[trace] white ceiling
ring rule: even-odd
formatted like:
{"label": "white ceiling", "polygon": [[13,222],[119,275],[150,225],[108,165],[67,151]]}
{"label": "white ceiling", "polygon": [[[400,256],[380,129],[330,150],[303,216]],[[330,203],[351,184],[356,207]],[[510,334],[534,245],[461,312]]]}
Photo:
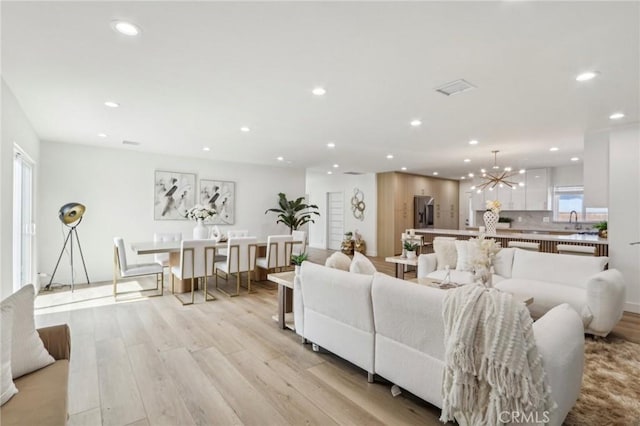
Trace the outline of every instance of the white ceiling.
{"label": "white ceiling", "polygon": [[[2,73],[42,140],[105,146],[327,171],[337,162],[341,171],[379,172],[407,167],[411,171],[454,177],[492,165],[491,149],[500,149],[499,163],[519,168],[570,164],[569,158],[582,152],[584,132],[610,127],[609,114],[621,110],[627,115],[615,125],[638,121],[640,97],[639,2],[378,2],[374,3],[272,2],[2,2],[2,7]],[[433,88],[461,77],[479,89],[447,98]],[[109,28],[113,19],[131,20],[143,28],[142,36],[128,39]],[[586,83],[575,82],[576,73],[591,69],[599,70],[602,76]],[[313,96],[310,89],[323,85],[328,91],[324,97]],[[116,100],[122,107],[113,110],[102,105],[105,100]],[[122,146],[123,139],[141,142],[139,147]],[[417,129],[408,124],[416,117],[424,123]],[[238,131],[244,125],[251,127],[249,134]],[[468,146],[469,139],[479,139],[479,145]],[[331,140],[337,145],[333,151],[326,148]],[[96,137],[101,131],[110,135],[105,139]],[[561,150],[549,153],[551,145]]]}

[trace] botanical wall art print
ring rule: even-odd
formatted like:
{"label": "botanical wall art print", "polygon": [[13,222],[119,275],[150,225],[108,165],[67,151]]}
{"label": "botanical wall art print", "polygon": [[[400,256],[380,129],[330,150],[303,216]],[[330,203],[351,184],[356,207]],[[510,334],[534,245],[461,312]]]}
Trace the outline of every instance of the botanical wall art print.
{"label": "botanical wall art print", "polygon": [[199,204],[213,208],[218,213],[209,219],[209,223],[226,225],[235,223],[235,182],[227,181],[209,180],[201,179],[200,183]]}
{"label": "botanical wall art print", "polygon": [[188,220],[185,216],[188,209],[195,205],[196,197],[196,174],[188,173],[161,171],[155,171],[154,219],[157,220]]}

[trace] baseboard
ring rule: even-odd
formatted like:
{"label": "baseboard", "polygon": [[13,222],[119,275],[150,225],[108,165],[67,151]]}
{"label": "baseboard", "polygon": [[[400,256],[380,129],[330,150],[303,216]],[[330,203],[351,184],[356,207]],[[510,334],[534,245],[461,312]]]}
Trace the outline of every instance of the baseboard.
{"label": "baseboard", "polygon": [[638,303],[626,302],[624,308],[625,311],[635,313],[640,314],[640,303]]}

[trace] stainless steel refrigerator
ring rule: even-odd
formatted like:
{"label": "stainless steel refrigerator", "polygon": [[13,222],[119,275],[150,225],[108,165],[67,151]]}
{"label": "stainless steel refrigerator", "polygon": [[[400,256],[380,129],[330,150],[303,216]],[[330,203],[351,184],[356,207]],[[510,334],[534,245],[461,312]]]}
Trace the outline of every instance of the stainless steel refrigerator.
{"label": "stainless steel refrigerator", "polygon": [[434,198],[430,196],[414,196],[414,229],[427,228],[434,228]]}

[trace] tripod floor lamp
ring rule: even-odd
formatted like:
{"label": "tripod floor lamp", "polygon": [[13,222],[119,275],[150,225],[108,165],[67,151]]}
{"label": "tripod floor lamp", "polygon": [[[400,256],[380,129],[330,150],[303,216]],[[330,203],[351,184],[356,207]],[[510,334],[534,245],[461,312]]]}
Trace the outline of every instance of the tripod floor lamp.
{"label": "tripod floor lamp", "polygon": [[74,237],[75,237],[88,285],[90,283],[77,231],[76,229],[81,222],[86,209],[85,206],[79,203],[72,202],[64,205],[60,208],[58,215],[61,222],[69,228],[61,251],[49,283],[45,288],[48,290],[51,286],[62,257],[68,244],[70,245],[71,285],[72,292],[74,289],[74,256],[73,252],[74,244]]}

